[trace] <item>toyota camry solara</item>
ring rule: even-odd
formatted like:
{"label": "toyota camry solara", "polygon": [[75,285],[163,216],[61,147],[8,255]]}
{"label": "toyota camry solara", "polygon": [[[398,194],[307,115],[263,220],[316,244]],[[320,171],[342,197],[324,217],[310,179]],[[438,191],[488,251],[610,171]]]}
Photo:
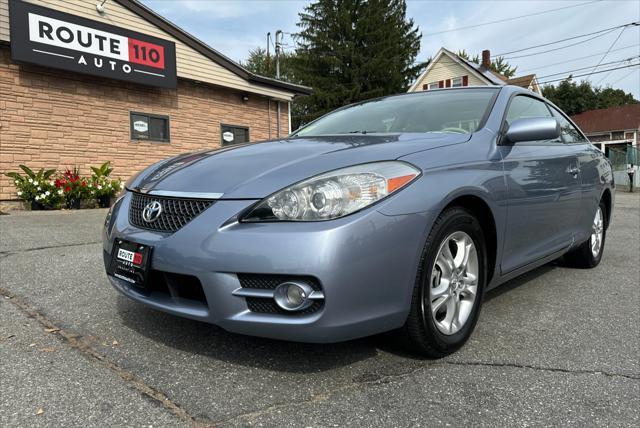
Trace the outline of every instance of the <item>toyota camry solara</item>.
{"label": "toyota camry solara", "polygon": [[337,342],[397,329],[415,352],[436,358],[462,347],[474,329],[485,292],[523,273],[562,256],[566,264],[584,268],[595,267],[601,259],[615,195],[611,165],[564,113],[541,97],[515,86],[443,89],[381,98],[341,108],[307,125],[287,138],[177,156],[150,166],[128,182],[125,192],[108,214],[104,230],[104,262],[111,285],[131,299],[172,314],[211,323],[235,333],[306,342]]}

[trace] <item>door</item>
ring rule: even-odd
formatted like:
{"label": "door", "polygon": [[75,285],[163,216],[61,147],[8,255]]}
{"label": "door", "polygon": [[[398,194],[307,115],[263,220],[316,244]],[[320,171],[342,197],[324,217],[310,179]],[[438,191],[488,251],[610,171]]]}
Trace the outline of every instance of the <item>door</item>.
{"label": "door", "polygon": [[[565,248],[572,244],[573,233],[577,210],[580,202],[580,177],[576,152],[559,138],[554,140],[522,142],[500,146],[503,160],[507,190],[507,214],[501,271],[505,274]],[[505,119],[505,127],[516,119],[530,117],[552,117],[551,112],[544,102],[536,98],[518,94],[510,102]]]}

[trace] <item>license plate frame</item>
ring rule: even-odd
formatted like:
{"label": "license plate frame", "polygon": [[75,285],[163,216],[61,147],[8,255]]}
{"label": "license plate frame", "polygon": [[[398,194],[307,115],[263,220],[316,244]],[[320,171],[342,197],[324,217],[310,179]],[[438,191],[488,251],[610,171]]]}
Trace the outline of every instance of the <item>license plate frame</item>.
{"label": "license plate frame", "polygon": [[139,288],[146,288],[151,258],[152,247],[135,242],[121,239],[116,239],[114,243],[109,268],[107,272],[108,274]]}

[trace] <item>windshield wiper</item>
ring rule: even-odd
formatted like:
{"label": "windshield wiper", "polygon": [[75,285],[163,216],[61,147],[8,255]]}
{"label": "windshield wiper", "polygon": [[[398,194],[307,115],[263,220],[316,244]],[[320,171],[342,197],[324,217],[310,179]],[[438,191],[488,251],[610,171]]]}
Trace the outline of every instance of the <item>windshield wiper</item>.
{"label": "windshield wiper", "polygon": [[356,134],[354,133],[362,134],[366,134],[372,131],[362,130],[357,130],[353,131],[350,131],[347,133],[352,134]]}

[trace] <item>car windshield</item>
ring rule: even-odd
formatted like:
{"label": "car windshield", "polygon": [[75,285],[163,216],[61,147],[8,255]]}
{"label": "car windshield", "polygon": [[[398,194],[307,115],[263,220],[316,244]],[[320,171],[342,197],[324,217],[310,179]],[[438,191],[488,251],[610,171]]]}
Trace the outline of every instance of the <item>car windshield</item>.
{"label": "car windshield", "polygon": [[498,88],[476,88],[436,91],[428,91],[417,94],[386,97],[361,103],[338,110],[325,116],[295,132],[292,136],[317,136],[356,133],[421,133],[430,132],[453,133],[472,133],[478,129],[486,112],[490,106],[492,99]]}

